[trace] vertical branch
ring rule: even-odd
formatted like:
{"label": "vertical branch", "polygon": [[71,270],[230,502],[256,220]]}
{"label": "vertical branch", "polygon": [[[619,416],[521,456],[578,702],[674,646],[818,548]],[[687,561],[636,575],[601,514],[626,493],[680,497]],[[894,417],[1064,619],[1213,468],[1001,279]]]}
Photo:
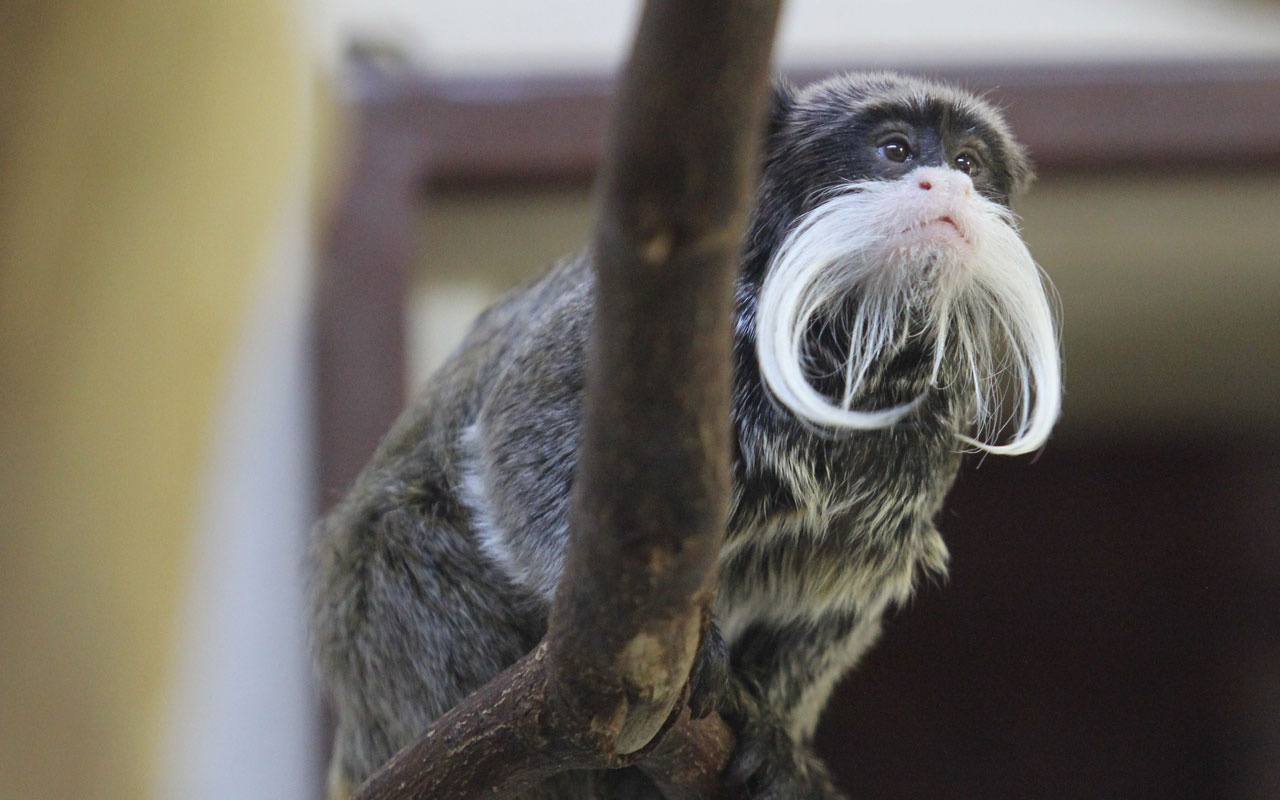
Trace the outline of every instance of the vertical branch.
{"label": "vertical branch", "polygon": [[713,569],[723,530],[729,475],[730,352],[733,282],[756,169],[777,2],[659,0],[646,5],[629,65],[619,88],[604,169],[599,185],[595,237],[596,321],[589,347],[584,431],[570,521],[574,538],[552,618],[552,665],[573,665],[556,679],[573,696],[591,696],[602,703],[592,714],[593,724],[604,724],[620,699],[627,707],[616,733],[619,753],[631,752],[649,742],[668,717],[685,682],[702,628],[700,610],[709,602]]}
{"label": "vertical branch", "polygon": [[772,43],[781,0],[649,0],[616,101],[593,242],[596,270],[596,308],[588,355],[584,429],[570,514],[571,540],[566,568],[553,606],[548,634],[539,647],[444,716],[360,788],[357,799],[509,797],[562,770],[640,765],[671,799],[719,795],[717,777],[732,751],[732,737],[718,716],[694,722],[681,707],[688,675],[707,617],[724,523],[729,478],[732,285],[757,167]]}

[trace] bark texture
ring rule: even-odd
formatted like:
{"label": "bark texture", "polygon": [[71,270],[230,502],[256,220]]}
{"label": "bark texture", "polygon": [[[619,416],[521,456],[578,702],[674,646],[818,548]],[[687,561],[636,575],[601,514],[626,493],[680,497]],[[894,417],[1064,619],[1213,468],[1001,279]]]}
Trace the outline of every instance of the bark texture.
{"label": "bark texture", "polygon": [[619,85],[603,171],[597,187],[598,209],[593,245],[597,272],[596,319],[589,346],[584,432],[572,499],[570,551],[545,638],[538,648],[444,716],[358,790],[356,800],[487,798],[515,795],[560,770],[638,765],[674,800],[722,796],[718,776],[733,751],[733,735],[717,716],[693,721],[684,707],[689,671],[706,625],[726,512],[730,456],[730,354],[733,280],[756,173],[779,0],[650,0],[645,6],[629,63]]}

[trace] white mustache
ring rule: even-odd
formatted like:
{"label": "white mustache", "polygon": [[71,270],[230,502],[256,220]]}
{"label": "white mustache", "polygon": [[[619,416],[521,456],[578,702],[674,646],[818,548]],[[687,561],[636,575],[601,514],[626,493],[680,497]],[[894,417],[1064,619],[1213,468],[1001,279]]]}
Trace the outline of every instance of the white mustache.
{"label": "white mustache", "polygon": [[[863,397],[870,368],[914,336],[927,334],[935,341],[930,387],[949,375],[959,375],[973,390],[972,434],[958,436],[965,444],[995,454],[1021,454],[1044,445],[1060,413],[1062,385],[1057,329],[1050,306],[1051,288],[1023,243],[1013,213],[976,193],[969,177],[955,170],[923,166],[896,181],[866,181],[845,185],[799,221],[777,252],[766,274],[757,309],[757,355],[765,382],[775,399],[807,423],[834,428],[877,429],[893,425],[911,412],[929,391],[902,405],[870,410],[852,408]],[[838,404],[816,390],[806,376],[805,336],[815,320],[835,314],[853,291],[861,298],[850,325],[849,357],[844,367],[844,391]],[[910,330],[911,311],[925,321],[926,330]],[[1002,444],[999,440],[1012,425],[1014,431]]]}

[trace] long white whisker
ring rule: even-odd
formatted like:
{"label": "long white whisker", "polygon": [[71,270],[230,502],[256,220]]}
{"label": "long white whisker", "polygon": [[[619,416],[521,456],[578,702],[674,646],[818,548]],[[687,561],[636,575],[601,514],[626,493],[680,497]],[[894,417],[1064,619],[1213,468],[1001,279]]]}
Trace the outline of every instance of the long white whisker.
{"label": "long white whisker", "polygon": [[[868,381],[874,366],[917,336],[934,347],[927,384],[971,390],[974,435],[959,434],[965,444],[994,453],[1025,453],[1044,444],[1060,412],[1061,381],[1057,333],[1044,279],[1017,232],[1015,217],[1006,209],[979,196],[968,197],[962,228],[973,252],[962,258],[924,243],[905,247],[899,243],[904,233],[897,209],[910,186],[911,176],[898,182],[862,182],[843,187],[804,216],[774,255],[759,296],[756,337],[761,374],[772,396],[805,423],[836,428],[871,429],[892,426],[917,407],[924,394],[906,403],[868,410]],[[822,395],[811,383],[816,356],[805,352],[808,333],[829,324],[850,338],[842,361],[843,387],[837,400]],[[1010,380],[1014,406],[1008,422],[1016,426],[1009,439],[1000,444],[1004,380]],[[924,330],[915,330],[914,315],[924,320]],[[849,298],[857,296],[857,308],[849,308]]]}

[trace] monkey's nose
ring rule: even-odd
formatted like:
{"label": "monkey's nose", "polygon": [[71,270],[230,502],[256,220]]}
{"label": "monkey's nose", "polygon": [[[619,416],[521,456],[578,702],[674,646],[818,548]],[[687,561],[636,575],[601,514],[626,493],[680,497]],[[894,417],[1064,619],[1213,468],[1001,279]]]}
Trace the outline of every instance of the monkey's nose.
{"label": "monkey's nose", "polygon": [[916,170],[913,175],[917,187],[923,191],[939,191],[952,195],[968,196],[972,194],[973,188],[972,180],[966,175],[955,170],[936,167],[921,167]]}

